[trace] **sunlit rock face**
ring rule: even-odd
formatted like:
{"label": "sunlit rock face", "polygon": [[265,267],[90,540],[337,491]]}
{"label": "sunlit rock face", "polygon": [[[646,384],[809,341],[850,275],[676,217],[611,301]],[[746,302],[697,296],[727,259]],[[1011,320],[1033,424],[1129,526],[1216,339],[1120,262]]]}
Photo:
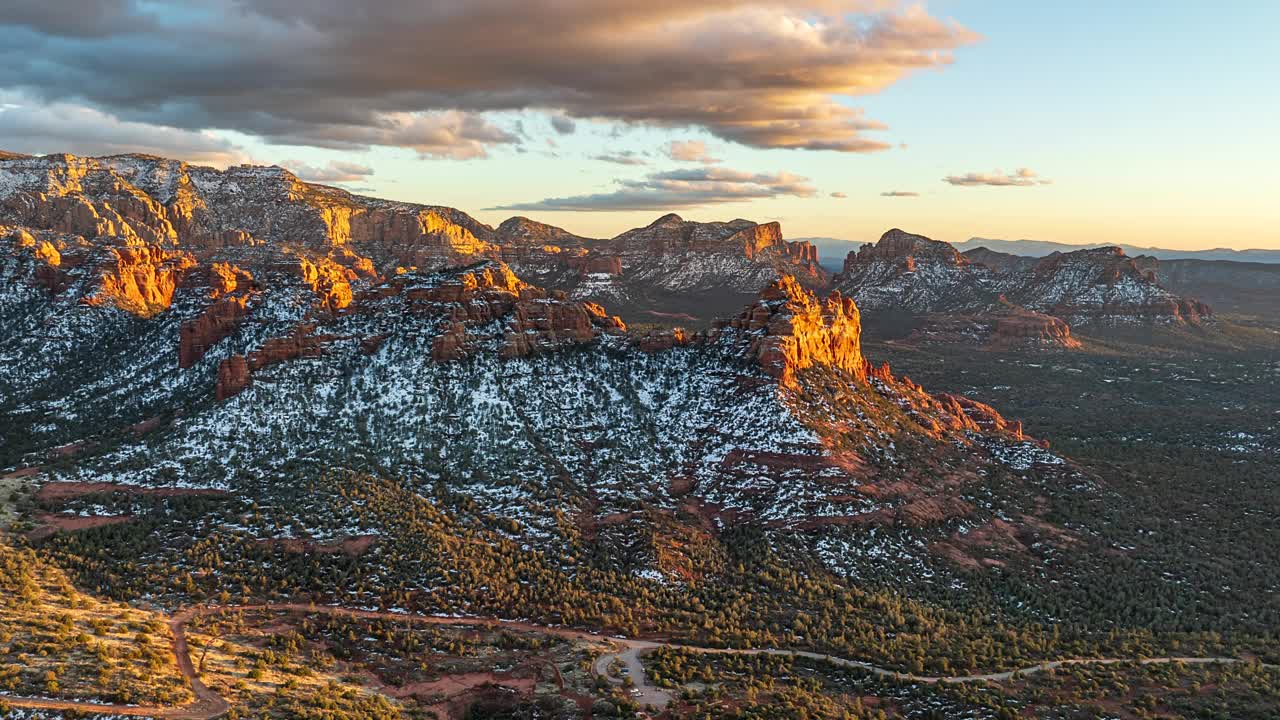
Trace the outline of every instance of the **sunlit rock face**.
{"label": "sunlit rock face", "polygon": [[570,296],[609,305],[633,320],[650,323],[691,323],[705,328],[718,314],[728,314],[753,298],[765,286],[785,275],[792,275],[808,288],[825,289],[830,275],[818,265],[816,247],[806,242],[786,242],[778,223],[758,224],[748,220],[704,223],[689,221],[670,213],[644,227],[632,229],[610,239],[587,239],[521,217],[503,223],[497,233],[504,257],[521,276],[543,286],[566,291]]}
{"label": "sunlit rock face", "polygon": [[868,373],[868,364],[861,354],[861,327],[859,311],[853,301],[843,297],[836,291],[823,302],[806,290],[793,277],[786,276],[764,288],[758,301],[738,316],[722,326],[754,336],[749,352],[767,372],[787,387],[796,387],[798,371],[820,364],[838,368],[865,383]]}
{"label": "sunlit rock face", "polygon": [[362,198],[338,189],[306,183],[280,167],[237,166],[223,171],[154,157],[134,155],[92,158],[63,155],[6,160],[0,167],[0,207],[6,220],[21,226],[88,238],[114,238],[125,245],[156,244],[181,247],[192,252],[265,244],[292,245],[323,255],[343,246],[355,249],[356,256],[343,265],[363,265],[382,273],[399,266],[434,267],[498,253],[491,228],[454,209]]}

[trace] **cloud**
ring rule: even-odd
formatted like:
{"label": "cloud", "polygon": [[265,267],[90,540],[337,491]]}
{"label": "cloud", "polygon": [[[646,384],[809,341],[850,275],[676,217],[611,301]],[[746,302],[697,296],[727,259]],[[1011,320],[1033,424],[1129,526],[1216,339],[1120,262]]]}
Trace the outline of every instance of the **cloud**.
{"label": "cloud", "polygon": [[886,191],[879,194],[883,197],[893,197],[897,198],[914,197],[918,197],[920,193],[913,191],[902,191],[894,190],[892,191]]}
{"label": "cloud", "polygon": [[33,105],[0,92],[0,138],[5,150],[34,154],[66,152],[89,156],[129,153],[151,154],[224,167],[249,161],[249,157],[239,146],[227,139],[206,131],[194,131],[160,125],[124,120],[95,109],[64,103]]}
{"label": "cloud", "polygon": [[950,64],[954,50],[977,40],[975,33],[915,6],[900,10],[881,0],[470,0],[466,2],[383,1],[367,13],[335,0],[70,0],[56,3],[12,0],[0,8],[0,88],[18,89],[34,99],[81,103],[129,120],[189,130],[229,129],[280,143],[348,148],[381,145],[408,147],[430,157],[476,157],[493,145],[518,142],[511,133],[487,126],[490,113],[531,110],[559,117],[557,132],[573,117],[668,128],[701,127],[718,138],[756,147],[868,152],[887,149],[891,144],[865,135],[886,127],[850,105],[849,98],[876,93],[912,73]]}
{"label": "cloud", "polygon": [[721,160],[710,155],[705,142],[701,141],[671,141],[666,149],[666,154],[670,159],[681,162],[689,162],[707,164],[719,164]]}
{"label": "cloud", "polygon": [[647,165],[648,161],[643,158],[640,154],[633,151],[620,151],[620,152],[600,154],[591,157],[592,159],[615,164],[633,166]]}
{"label": "cloud", "polygon": [[626,211],[676,209],[787,196],[807,198],[815,196],[817,191],[807,178],[785,172],[773,173],[751,173],[720,167],[707,167],[653,173],[641,179],[617,181],[618,189],[613,192],[548,199],[499,207],[489,210],[520,211]]}
{"label": "cloud", "polygon": [[846,193],[837,191],[838,192],[830,192],[830,198],[843,199],[849,198]]}
{"label": "cloud", "polygon": [[392,146],[412,149],[423,157],[461,160],[486,157],[491,146],[520,142],[518,136],[497,126],[481,115],[459,111],[444,111],[429,113],[395,113],[381,116],[371,125],[331,125],[312,127],[307,133],[284,132],[265,133],[264,137],[273,143],[288,145],[304,145],[343,150],[365,150],[375,146]]}
{"label": "cloud", "polygon": [[1010,174],[1005,174],[998,170],[992,173],[968,173],[964,175],[954,175],[945,177],[943,181],[955,186],[1031,186],[1052,184],[1051,180],[1041,178],[1033,171],[1027,168],[1021,168]]}
{"label": "cloud", "polygon": [[68,37],[101,37],[131,29],[154,28],[153,20],[135,8],[132,0],[61,0],[55,4],[44,0],[6,0],[4,9],[0,11],[0,22],[18,28],[23,28]]}
{"label": "cloud", "polygon": [[323,183],[345,183],[361,181],[366,179],[374,174],[373,168],[361,164],[341,161],[331,161],[325,166],[312,166],[299,161],[290,160],[280,163],[304,181]]}

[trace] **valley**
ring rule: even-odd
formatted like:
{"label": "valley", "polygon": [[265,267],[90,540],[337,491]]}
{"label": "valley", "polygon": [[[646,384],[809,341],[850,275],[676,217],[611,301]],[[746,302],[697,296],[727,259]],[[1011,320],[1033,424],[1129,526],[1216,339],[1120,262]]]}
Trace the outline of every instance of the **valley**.
{"label": "valley", "polygon": [[78,712],[189,718],[876,718],[1149,717],[1158,712],[1265,718],[1279,705],[1280,577],[1258,558],[1276,555],[1277,337],[1263,317],[1224,313],[1165,288],[1146,266],[1115,248],[1029,261],[974,257],[900,229],[849,255],[842,273],[822,271],[811,244],[784,241],[779,223],[691,222],[673,214],[604,241],[517,217],[492,228],[453,208],[378,200],[302,181],[279,167],[210,168],[133,155],[0,159],[0,407],[5,603],[0,614],[0,706],[14,719]]}

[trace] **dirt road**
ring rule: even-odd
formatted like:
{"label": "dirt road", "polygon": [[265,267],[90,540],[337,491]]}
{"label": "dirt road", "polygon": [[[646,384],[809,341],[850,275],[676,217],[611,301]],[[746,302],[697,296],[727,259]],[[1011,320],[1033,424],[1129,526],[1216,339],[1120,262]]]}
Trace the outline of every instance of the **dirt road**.
{"label": "dirt road", "polygon": [[[14,707],[68,710],[183,720],[211,720],[224,714],[231,708],[227,701],[201,681],[192,664],[185,626],[194,618],[224,611],[281,611],[375,619],[389,619],[407,623],[453,626],[461,625],[503,627],[546,634],[569,639],[614,645],[615,649],[598,657],[593,665],[593,672],[615,686],[631,684],[630,693],[638,703],[665,708],[673,699],[671,692],[648,683],[641,654],[660,646],[702,653],[751,655],[760,654],[783,655],[821,660],[840,666],[860,669],[879,676],[929,684],[941,682],[1002,682],[1013,678],[1071,665],[1102,665],[1135,662],[1143,664],[1183,663],[1188,664],[1233,664],[1247,662],[1238,658],[1218,657],[1194,657],[1063,659],[997,673],[950,676],[930,676],[902,673],[865,662],[812,652],[780,649],[740,649],[706,648],[675,643],[603,636],[585,631],[496,618],[447,617],[296,603],[272,604],[188,607],[172,615],[168,624],[172,637],[172,648],[178,668],[192,688],[195,699],[192,703],[177,707],[117,705],[28,697],[0,696],[0,701]],[[610,671],[615,660],[626,670],[620,676]],[[1265,665],[1273,670],[1279,666]]]}

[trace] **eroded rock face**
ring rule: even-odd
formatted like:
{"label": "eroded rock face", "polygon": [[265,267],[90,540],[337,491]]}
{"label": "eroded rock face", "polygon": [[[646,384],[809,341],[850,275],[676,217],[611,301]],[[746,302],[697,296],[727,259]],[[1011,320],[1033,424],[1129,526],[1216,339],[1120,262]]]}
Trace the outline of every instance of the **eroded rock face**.
{"label": "eroded rock face", "polygon": [[876,244],[864,244],[858,251],[850,253],[845,259],[844,272],[849,273],[863,265],[879,260],[888,260],[905,266],[917,259],[924,259],[953,266],[964,266],[970,264],[969,260],[949,244],[895,228],[886,232]]}
{"label": "eroded rock face", "polygon": [[1198,300],[1180,297],[1160,286],[1155,279],[1155,268],[1146,260],[1141,268],[1136,259],[1128,257],[1119,246],[1051,254],[1037,263],[1026,277],[1013,279],[1011,283],[1017,295],[1010,295],[1017,303],[1075,322],[1147,322],[1197,324],[1212,315],[1212,309]]}
{"label": "eroded rock face", "polygon": [[1008,421],[991,406],[963,396],[944,393],[933,395],[953,420],[952,429],[959,430],[970,430],[976,432],[1001,432],[1010,434],[1018,439],[1024,439],[1022,421]]}
{"label": "eroded rock face", "polygon": [[506,358],[521,357],[562,346],[589,342],[601,333],[622,334],[626,327],[618,318],[609,316],[600,305],[589,303],[539,298],[523,300],[515,305],[505,334],[500,356]]}
{"label": "eroded rock face", "polygon": [[248,296],[232,296],[222,298],[210,305],[195,319],[184,322],[180,328],[178,356],[179,368],[189,368],[196,364],[211,347],[232,334],[247,314]]}
{"label": "eroded rock face", "polygon": [[111,304],[122,310],[144,317],[150,317],[169,308],[176,288],[188,271],[197,264],[191,254],[168,250],[154,245],[110,247],[98,269],[101,278],[98,291],[85,299],[86,304],[96,305]]}
{"label": "eroded rock face", "polygon": [[264,243],[296,245],[322,255],[336,248],[354,246],[384,273],[398,266],[431,268],[498,255],[491,228],[452,208],[370,200],[337,189],[306,183],[280,167],[238,166],[222,171],[149,156],[131,155],[93,158],[65,155],[5,160],[0,170],[7,178],[0,193],[0,215],[26,227],[94,238],[116,238],[128,245],[180,246],[195,252],[254,246]]}
{"label": "eroded rock face", "polygon": [[328,258],[320,258],[313,260],[303,257],[299,257],[297,270],[302,281],[308,285],[316,295],[319,305],[331,311],[337,311],[347,307],[352,302],[353,294],[351,284],[357,277],[355,272]]}
{"label": "eroded rock face", "polygon": [[315,325],[299,325],[287,336],[267,339],[261,347],[245,355],[234,354],[220,362],[215,390],[215,399],[221,401],[234,397],[250,385],[252,378],[252,373],[270,366],[306,357],[318,357],[323,353],[326,345],[336,339],[331,335],[315,334]]}
{"label": "eroded rock face", "polygon": [[[430,271],[496,259],[513,264],[520,275],[542,287],[567,291],[573,298],[657,313],[648,321],[705,309],[704,322],[753,295],[764,285],[783,274],[795,275],[806,287],[824,288],[830,276],[817,264],[816,248],[805,242],[786,243],[777,223],[759,224],[745,220],[717,223],[693,223],[672,215],[605,241],[587,238],[526,218],[512,218],[495,229],[453,208],[377,200],[302,181],[282,167],[236,166],[223,171],[139,154],[90,158],[63,156],[0,158],[0,220],[27,229],[81,239],[87,247],[72,253],[70,265],[104,247],[148,247],[189,254],[202,270],[213,262],[238,268],[265,285],[281,282],[272,274],[284,274],[312,290],[317,310],[342,313],[361,291],[402,270]],[[135,288],[117,282],[102,295],[130,312],[153,314],[163,310],[163,276]],[[60,265],[46,264],[44,285],[61,289],[77,284],[65,275],[68,258]],[[237,280],[229,275],[221,293],[232,293]]]}
{"label": "eroded rock face", "polygon": [[215,389],[215,399],[220,402],[235,396],[244,390],[250,384],[250,372],[247,359],[242,355],[236,354],[225,359],[219,364]]}
{"label": "eroded rock face", "polygon": [[979,248],[961,255],[951,245],[894,229],[888,232],[875,245],[866,245],[846,258],[843,272],[835,278],[834,285],[855,299],[864,310],[903,310],[918,314],[948,314],[974,317],[996,324],[995,339],[1042,337],[1046,342],[1072,346],[1065,327],[1041,317],[1047,315],[1069,324],[1090,323],[1107,325],[1169,323],[1198,323],[1213,312],[1204,303],[1172,293],[1155,282],[1157,269],[1148,258],[1128,258],[1120,248],[1101,248],[1054,254],[1038,261]]}
{"label": "eroded rock face", "polygon": [[[354,297],[344,315],[375,317],[386,314],[407,313],[440,321],[430,343],[430,357],[437,362],[455,361],[494,346],[500,358],[516,358],[596,340],[601,335],[623,335],[627,326],[595,303],[569,300],[563,292],[550,291],[526,284],[501,262],[489,262],[424,277],[416,273],[405,273]],[[342,338],[325,330],[325,324],[339,322],[339,316],[325,313],[314,316],[314,322],[297,326],[290,335],[270,339],[243,358],[223,361],[216,395],[223,400],[247,388],[253,372],[279,363],[323,354],[327,345]],[[360,338],[360,347],[370,355],[387,339],[384,334]],[[189,332],[196,338],[197,327]]]}
{"label": "eroded rock face", "polygon": [[893,228],[876,243],[864,245],[846,257],[843,271],[832,280],[835,287],[854,299],[864,311],[889,310],[920,313],[960,311],[973,311],[994,302],[993,273],[984,266],[973,264],[948,244]]}
{"label": "eroded rock face", "polygon": [[835,291],[824,301],[820,301],[790,276],[784,276],[761,291],[760,300],[725,325],[753,337],[749,351],[764,369],[786,387],[796,387],[796,372],[818,364],[829,365],[846,371],[859,380],[867,381],[868,365],[861,352],[861,325],[859,312],[854,302]]}
{"label": "eroded rock face", "polygon": [[635,341],[636,346],[640,351],[650,353],[666,351],[687,344],[691,341],[691,337],[685,329],[677,327],[669,330],[650,330],[639,336]]}
{"label": "eroded rock face", "polygon": [[993,314],[993,335],[991,342],[997,345],[1016,345],[1028,342],[1042,346],[1051,346],[1063,348],[1078,348],[1081,344],[1071,336],[1070,325],[1058,318],[1007,303],[1005,309]]}

